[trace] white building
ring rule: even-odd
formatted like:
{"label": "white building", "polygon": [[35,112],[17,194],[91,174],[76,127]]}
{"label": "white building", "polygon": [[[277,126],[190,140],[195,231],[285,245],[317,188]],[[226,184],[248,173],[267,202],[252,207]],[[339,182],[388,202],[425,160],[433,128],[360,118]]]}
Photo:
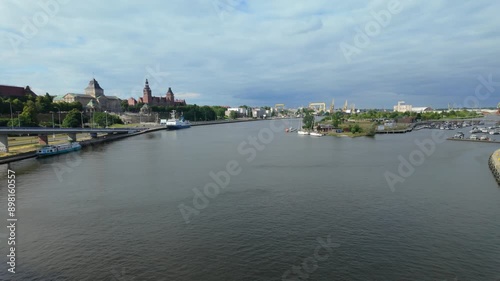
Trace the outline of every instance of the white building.
{"label": "white building", "polygon": [[412,110],[410,111],[417,113],[431,112],[434,110],[430,107],[412,107]]}
{"label": "white building", "polygon": [[412,111],[412,105],[407,104],[403,101],[398,101],[398,103],[395,107],[394,105],[394,111],[397,112],[403,112]]}
{"label": "white building", "polygon": [[238,117],[242,117],[246,116],[247,113],[245,108],[228,108],[225,112],[225,114],[226,116],[230,116],[230,114],[232,111],[236,112]]}

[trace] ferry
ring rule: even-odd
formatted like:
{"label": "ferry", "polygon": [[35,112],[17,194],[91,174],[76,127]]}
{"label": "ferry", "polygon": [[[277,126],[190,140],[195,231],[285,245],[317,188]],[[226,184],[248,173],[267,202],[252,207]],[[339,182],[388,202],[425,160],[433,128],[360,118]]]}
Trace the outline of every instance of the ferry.
{"label": "ferry", "polygon": [[186,120],[185,121],[183,116],[180,117],[180,119],[176,119],[176,112],[174,109],[171,113],[171,119],[168,119],[166,123],[166,128],[169,130],[175,130],[179,129],[190,128],[191,125],[189,121]]}
{"label": "ferry", "polygon": [[71,142],[73,143],[69,143],[57,145],[48,145],[41,148],[36,151],[37,158],[38,157],[42,157],[56,155],[70,152],[79,150],[82,148],[81,147],[80,143],[76,142]]}

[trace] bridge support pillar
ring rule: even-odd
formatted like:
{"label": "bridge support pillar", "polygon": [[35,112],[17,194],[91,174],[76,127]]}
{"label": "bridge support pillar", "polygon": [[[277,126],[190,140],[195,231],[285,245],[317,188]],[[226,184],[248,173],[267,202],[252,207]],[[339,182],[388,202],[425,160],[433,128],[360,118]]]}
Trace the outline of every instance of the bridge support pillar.
{"label": "bridge support pillar", "polygon": [[77,140],[76,133],[69,133],[67,134],[68,136],[68,140],[72,142],[76,142]]}
{"label": "bridge support pillar", "polygon": [[1,134],[3,135],[0,135],[0,151],[5,152],[9,152],[8,143],[8,135],[4,134],[6,135]]}
{"label": "bridge support pillar", "polygon": [[94,138],[92,139],[97,138],[97,133],[91,132],[93,133],[90,133],[91,138]]}
{"label": "bridge support pillar", "polygon": [[38,135],[39,144],[42,145],[48,145],[48,139],[47,135]]}

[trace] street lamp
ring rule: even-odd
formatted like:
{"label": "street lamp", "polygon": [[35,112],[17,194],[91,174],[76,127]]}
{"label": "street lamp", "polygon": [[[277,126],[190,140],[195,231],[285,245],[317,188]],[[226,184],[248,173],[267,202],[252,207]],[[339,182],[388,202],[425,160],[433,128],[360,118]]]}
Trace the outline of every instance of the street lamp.
{"label": "street lamp", "polygon": [[14,128],[13,123],[13,116],[12,105],[11,101],[9,101],[10,105],[11,120],[11,124],[12,130]]}
{"label": "street lamp", "polygon": [[105,127],[106,129],[108,125],[107,122],[107,111],[103,111],[105,112]]}
{"label": "street lamp", "polygon": [[59,128],[61,128],[61,112],[59,107]]}
{"label": "street lamp", "polygon": [[79,112],[81,113],[81,120],[82,128],[84,128],[83,117],[83,111]]}
{"label": "street lamp", "polygon": [[52,111],[50,111],[52,115],[52,119],[53,129],[53,139],[55,139],[55,134],[54,127],[55,129],[54,118],[54,112]]}
{"label": "street lamp", "polygon": [[18,120],[18,127],[21,127],[20,118],[19,119],[20,111],[16,111]]}

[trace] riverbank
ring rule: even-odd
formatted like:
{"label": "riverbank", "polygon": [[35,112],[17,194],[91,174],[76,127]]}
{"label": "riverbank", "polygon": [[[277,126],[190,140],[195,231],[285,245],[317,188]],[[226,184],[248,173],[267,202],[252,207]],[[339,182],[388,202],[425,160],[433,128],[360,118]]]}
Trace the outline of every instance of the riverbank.
{"label": "riverbank", "polygon": [[[96,145],[126,138],[138,135],[166,129],[164,126],[160,126],[156,124],[154,128],[142,128],[138,126],[130,129],[143,129],[143,130],[133,133],[101,136],[93,139],[83,140],[78,142],[84,147]],[[4,156],[0,156],[0,165],[23,160],[36,157],[36,146],[34,146],[32,151],[25,152],[12,155]],[[243,119],[241,120],[233,120],[211,121],[207,121],[193,122],[192,126],[212,125],[234,123],[245,122],[267,120],[265,119]]]}
{"label": "riverbank", "polygon": [[493,174],[493,175],[500,186],[500,149],[498,150],[497,150],[490,156],[488,164],[489,164],[489,167]]}
{"label": "riverbank", "polygon": [[[81,147],[91,146],[99,144],[118,140],[138,135],[160,130],[164,130],[164,127],[158,127],[127,134],[107,135],[96,138],[95,139],[85,140],[78,142],[83,146]],[[36,148],[35,150],[27,152],[9,156],[0,157],[0,165],[23,160],[36,157]]]}

